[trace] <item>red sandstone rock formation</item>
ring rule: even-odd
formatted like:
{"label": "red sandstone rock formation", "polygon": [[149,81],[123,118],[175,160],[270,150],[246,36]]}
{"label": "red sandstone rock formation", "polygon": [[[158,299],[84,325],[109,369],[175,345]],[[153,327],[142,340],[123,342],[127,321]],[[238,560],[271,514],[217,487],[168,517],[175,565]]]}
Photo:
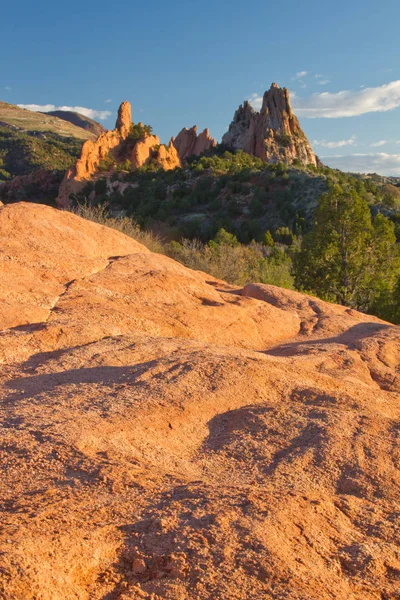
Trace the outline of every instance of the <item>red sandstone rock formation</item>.
{"label": "red sandstone rock formation", "polygon": [[291,165],[296,159],[305,165],[309,164],[317,165],[317,158],[313,152],[305,134],[302,130],[298,120],[291,108],[289,92],[286,88],[281,88],[273,83],[269,91],[265,92],[261,110],[257,113],[247,101],[237,110],[228,131],[222,138],[222,143],[234,150],[240,149],[248,153],[258,157],[267,162],[283,162]]}
{"label": "red sandstone rock formation", "polygon": [[216,140],[211,137],[208,128],[199,134],[197,134],[197,126],[195,126],[190,129],[185,128],[181,130],[177,137],[170,140],[178,152],[179,158],[183,161],[192,156],[198,156],[202,154],[206,151],[216,146]]}
{"label": "red sandstone rock formation", "polygon": [[[131,161],[132,169],[138,168],[151,162],[155,162],[161,165],[163,169],[167,170],[182,166],[177,150],[171,141],[168,147],[161,145],[158,136],[145,134],[143,138],[135,143],[131,151],[128,146],[123,147],[123,143],[128,137],[131,127],[131,105],[127,102],[123,102],[119,109],[115,129],[101,134],[96,141],[86,141],[82,148],[81,156],[73,168],[68,170],[60,186],[57,201],[58,207],[67,207],[70,203],[70,195],[78,193],[84,186],[86,182],[93,178],[97,173],[100,162],[113,152],[117,159],[123,161],[127,159]],[[207,143],[203,136],[196,146],[200,147]],[[129,150],[130,154],[126,155]]]}
{"label": "red sandstone rock formation", "polygon": [[131,106],[129,102],[125,101],[119,107],[117,119],[116,124],[116,129],[119,131],[122,138],[125,139],[129,134],[132,122],[131,117]]}
{"label": "red sandstone rock formation", "polygon": [[171,140],[168,146],[161,145],[158,150],[156,160],[161,166],[164,170],[170,170],[181,166],[181,161],[178,153]]}
{"label": "red sandstone rock formation", "polygon": [[65,175],[60,187],[57,199],[57,205],[61,207],[67,207],[70,203],[70,195],[78,193],[97,171],[100,161],[106,158],[111,151],[116,151],[121,144],[127,137],[129,133],[131,125],[131,107],[129,103],[125,101],[121,105],[118,112],[118,116],[115,129],[101,134],[95,141],[88,140],[83,145],[80,158],[74,167],[70,168]]}
{"label": "red sandstone rock formation", "polygon": [[91,598],[189,600],[233,599],[238,600],[397,600],[400,572],[399,534],[400,478],[400,329],[373,317],[305,295],[267,285],[248,285],[242,290],[148,250],[123,234],[48,206],[20,203],[0,208],[0,409],[2,414],[0,488],[3,527],[0,532],[0,597],[6,600],[74,600]]}
{"label": "red sandstone rock formation", "polygon": [[171,141],[168,147],[161,145],[158,136],[154,135],[146,135],[143,140],[138,141],[133,148],[131,158],[132,169],[138,168],[151,162],[155,162],[161,165],[164,170],[170,170],[182,166],[177,152]]}

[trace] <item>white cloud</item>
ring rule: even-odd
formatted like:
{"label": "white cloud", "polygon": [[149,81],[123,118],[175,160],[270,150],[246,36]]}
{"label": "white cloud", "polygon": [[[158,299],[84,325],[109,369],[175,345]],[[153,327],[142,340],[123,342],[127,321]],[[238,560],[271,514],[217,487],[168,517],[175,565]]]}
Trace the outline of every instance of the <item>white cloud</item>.
{"label": "white cloud", "polygon": [[322,86],[326,85],[330,83],[330,80],[326,79],[320,79],[317,83]]}
{"label": "white cloud", "polygon": [[56,106],[52,104],[41,105],[33,104],[17,104],[18,107],[37,112],[49,112],[57,110],[68,111],[76,112],[89,118],[94,119],[104,120],[108,118],[112,113],[109,111],[105,111],[99,110],[78,106]]}
{"label": "white cloud", "polygon": [[326,156],[322,156],[321,159],[327,166],[349,172],[371,173],[375,172],[383,175],[400,176],[400,154],[375,153],[377,154],[361,154]]}
{"label": "white cloud", "polygon": [[335,141],[319,140],[321,141],[315,140],[313,142],[313,146],[319,146],[329,148],[337,148],[347,146],[352,146],[356,145],[356,136],[353,135],[352,137],[346,140]]}
{"label": "white cloud", "polygon": [[332,118],[357,116],[372,112],[384,112],[392,110],[400,106],[400,79],[378,87],[372,88],[366,88],[361,90],[355,91],[346,90],[335,93],[326,92],[314,94],[307,98],[294,97],[293,106],[297,114],[302,117],[311,118]]}
{"label": "white cloud", "polygon": [[105,103],[111,103],[112,101],[112,99],[107,99],[106,98]]}
{"label": "white cloud", "polygon": [[381,140],[374,143],[370,144],[370,147],[379,147],[383,146],[387,144],[387,140]]}
{"label": "white cloud", "polygon": [[262,106],[263,98],[264,97],[256,93],[254,93],[249,96],[248,100],[249,102],[255,110],[260,110]]}
{"label": "white cloud", "polygon": [[295,77],[296,79],[300,79],[306,76],[307,74],[308,76],[308,71],[302,70],[304,71],[300,71],[296,73]]}

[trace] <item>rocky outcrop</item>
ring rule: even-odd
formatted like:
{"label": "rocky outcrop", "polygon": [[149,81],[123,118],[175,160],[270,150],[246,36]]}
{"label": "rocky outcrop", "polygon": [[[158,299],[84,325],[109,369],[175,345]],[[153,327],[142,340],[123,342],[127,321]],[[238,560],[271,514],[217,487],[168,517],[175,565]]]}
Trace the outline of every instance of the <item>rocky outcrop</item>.
{"label": "rocky outcrop", "polygon": [[260,112],[256,112],[247,101],[240,106],[236,113],[227,133],[222,137],[222,143],[232,150],[240,149],[270,163],[283,162],[290,165],[296,160],[305,165],[311,164],[316,166],[318,161],[298,121],[291,108],[289,92],[286,88],[281,88],[273,83],[270,89],[265,92]]}
{"label": "rocky outcrop", "polygon": [[171,140],[168,146],[162,145],[159,148],[157,153],[156,160],[164,170],[170,170],[176,168],[181,167],[181,161],[178,153]]}
{"label": "rocky outcrop", "polygon": [[101,134],[96,141],[88,141],[83,145],[80,158],[73,167],[68,170],[60,186],[57,201],[58,207],[66,207],[70,205],[70,195],[79,193],[88,181],[96,176],[101,161],[107,158],[111,152],[117,162],[130,161],[133,170],[151,163],[159,164],[165,171],[182,166],[177,150],[171,141],[168,147],[160,144],[159,136],[143,133],[142,138],[132,144],[126,142],[130,132],[132,123],[131,118],[131,105],[127,102],[123,102],[119,109],[115,129]]}
{"label": "rocky outcrop", "polygon": [[161,145],[158,136],[154,135],[146,135],[144,138],[136,143],[132,151],[131,158],[131,164],[133,170],[141,167],[150,163],[157,163],[165,170],[170,170],[182,166],[177,152],[171,141],[168,147]]}
{"label": "rocky outcrop", "polygon": [[215,147],[217,143],[215,139],[211,137],[208,128],[199,134],[197,134],[197,126],[193,126],[191,129],[183,128],[176,138],[172,138],[171,141],[178,153],[180,160],[183,161],[192,156],[198,156]]}
{"label": "rocky outcrop", "polygon": [[131,164],[133,169],[139,168],[146,164],[150,162],[151,158],[154,153],[154,149],[161,145],[158,136],[154,135],[147,135],[144,139],[137,142],[133,148],[131,156]]}
{"label": "rocky outcrop", "polygon": [[116,124],[116,131],[117,129],[124,140],[129,134],[132,122],[131,115],[131,106],[129,102],[125,101],[119,107],[117,119]]}
{"label": "rocky outcrop", "polygon": [[2,417],[0,487],[3,526],[0,530],[0,599],[14,600],[78,600],[109,598],[121,600],[231,600],[398,600],[400,568],[399,537],[400,476],[400,329],[368,315],[292,291],[261,284],[238,288],[152,252],[120,232],[43,205],[9,204],[0,210],[0,408]]}
{"label": "rocky outcrop", "polygon": [[76,194],[83,188],[85,184],[96,172],[101,160],[105,159],[111,151],[116,152],[128,136],[131,125],[131,105],[126,101],[121,104],[118,113],[115,130],[103,132],[95,141],[88,140],[83,145],[80,157],[76,164],[67,171],[59,189],[57,200],[58,207],[69,207],[71,194]]}

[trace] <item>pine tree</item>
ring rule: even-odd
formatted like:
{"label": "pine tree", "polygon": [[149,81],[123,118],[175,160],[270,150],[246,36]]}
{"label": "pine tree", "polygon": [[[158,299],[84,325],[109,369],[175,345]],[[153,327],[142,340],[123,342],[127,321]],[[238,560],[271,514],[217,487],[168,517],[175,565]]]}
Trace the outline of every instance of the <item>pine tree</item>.
{"label": "pine tree", "polygon": [[334,186],[331,191],[322,197],[315,215],[314,228],[304,238],[301,250],[294,258],[294,270],[296,287],[314,293],[322,298],[366,311],[372,308],[379,312],[388,297],[393,293],[400,270],[399,254],[394,233],[394,226],[385,216],[379,215],[372,221],[368,204],[355,190],[344,192],[340,186]]}

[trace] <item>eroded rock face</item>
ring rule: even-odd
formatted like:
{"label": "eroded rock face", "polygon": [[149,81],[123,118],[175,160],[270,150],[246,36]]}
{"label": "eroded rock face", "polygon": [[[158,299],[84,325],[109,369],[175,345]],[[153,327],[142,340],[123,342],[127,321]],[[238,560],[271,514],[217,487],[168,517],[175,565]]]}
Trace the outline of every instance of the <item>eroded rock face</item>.
{"label": "eroded rock face", "polygon": [[180,160],[183,161],[192,156],[198,156],[211,149],[217,145],[216,140],[211,137],[208,128],[199,134],[197,134],[197,126],[193,126],[191,129],[183,128],[176,138],[172,138],[171,141],[178,153]]}
{"label": "eroded rock face", "polygon": [[101,134],[95,141],[87,140],[83,145],[80,157],[76,164],[67,171],[59,189],[57,200],[58,207],[68,207],[70,204],[70,195],[78,193],[97,171],[100,161],[106,158],[111,151],[116,151],[128,136],[131,125],[131,105],[126,101],[121,104],[118,113],[115,130],[107,131]]}
{"label": "eroded rock face", "polygon": [[161,166],[164,170],[170,170],[182,166],[180,158],[178,153],[171,140],[168,146],[161,145],[158,151],[156,159]]}
{"label": "eroded rock face", "polygon": [[67,212],[21,202],[0,208],[0,409],[2,417],[0,488],[3,527],[0,533],[0,598],[16,600],[71,600],[94,598],[189,600],[229,599],[356,600],[398,599],[400,566],[398,516],[400,503],[400,328],[368,315],[289,290],[254,283],[240,289],[151,252],[131,238]]}
{"label": "eroded rock face", "polygon": [[269,163],[281,162],[292,164],[296,159],[305,165],[311,164],[316,166],[318,161],[298,121],[291,108],[289,92],[286,88],[281,88],[273,83],[270,90],[266,91],[263,98],[263,102],[260,112],[256,112],[247,101],[236,112],[228,131],[222,138],[222,143],[232,150],[240,149]]}
{"label": "eroded rock face", "polygon": [[154,152],[154,148],[160,146],[160,141],[157,135],[147,135],[144,139],[137,142],[134,147],[132,151],[131,159],[132,169],[138,168],[150,162],[152,156]]}
{"label": "eroded rock face", "polygon": [[132,122],[131,115],[131,106],[129,102],[125,101],[119,106],[118,115],[116,123],[116,128],[120,133],[121,137],[124,139],[128,136]]}
{"label": "eroded rock face", "polygon": [[161,145],[158,136],[154,135],[146,135],[143,140],[138,141],[133,148],[131,158],[132,169],[139,168],[151,162],[157,163],[165,170],[170,170],[182,166],[177,152],[171,141],[168,147]]}

